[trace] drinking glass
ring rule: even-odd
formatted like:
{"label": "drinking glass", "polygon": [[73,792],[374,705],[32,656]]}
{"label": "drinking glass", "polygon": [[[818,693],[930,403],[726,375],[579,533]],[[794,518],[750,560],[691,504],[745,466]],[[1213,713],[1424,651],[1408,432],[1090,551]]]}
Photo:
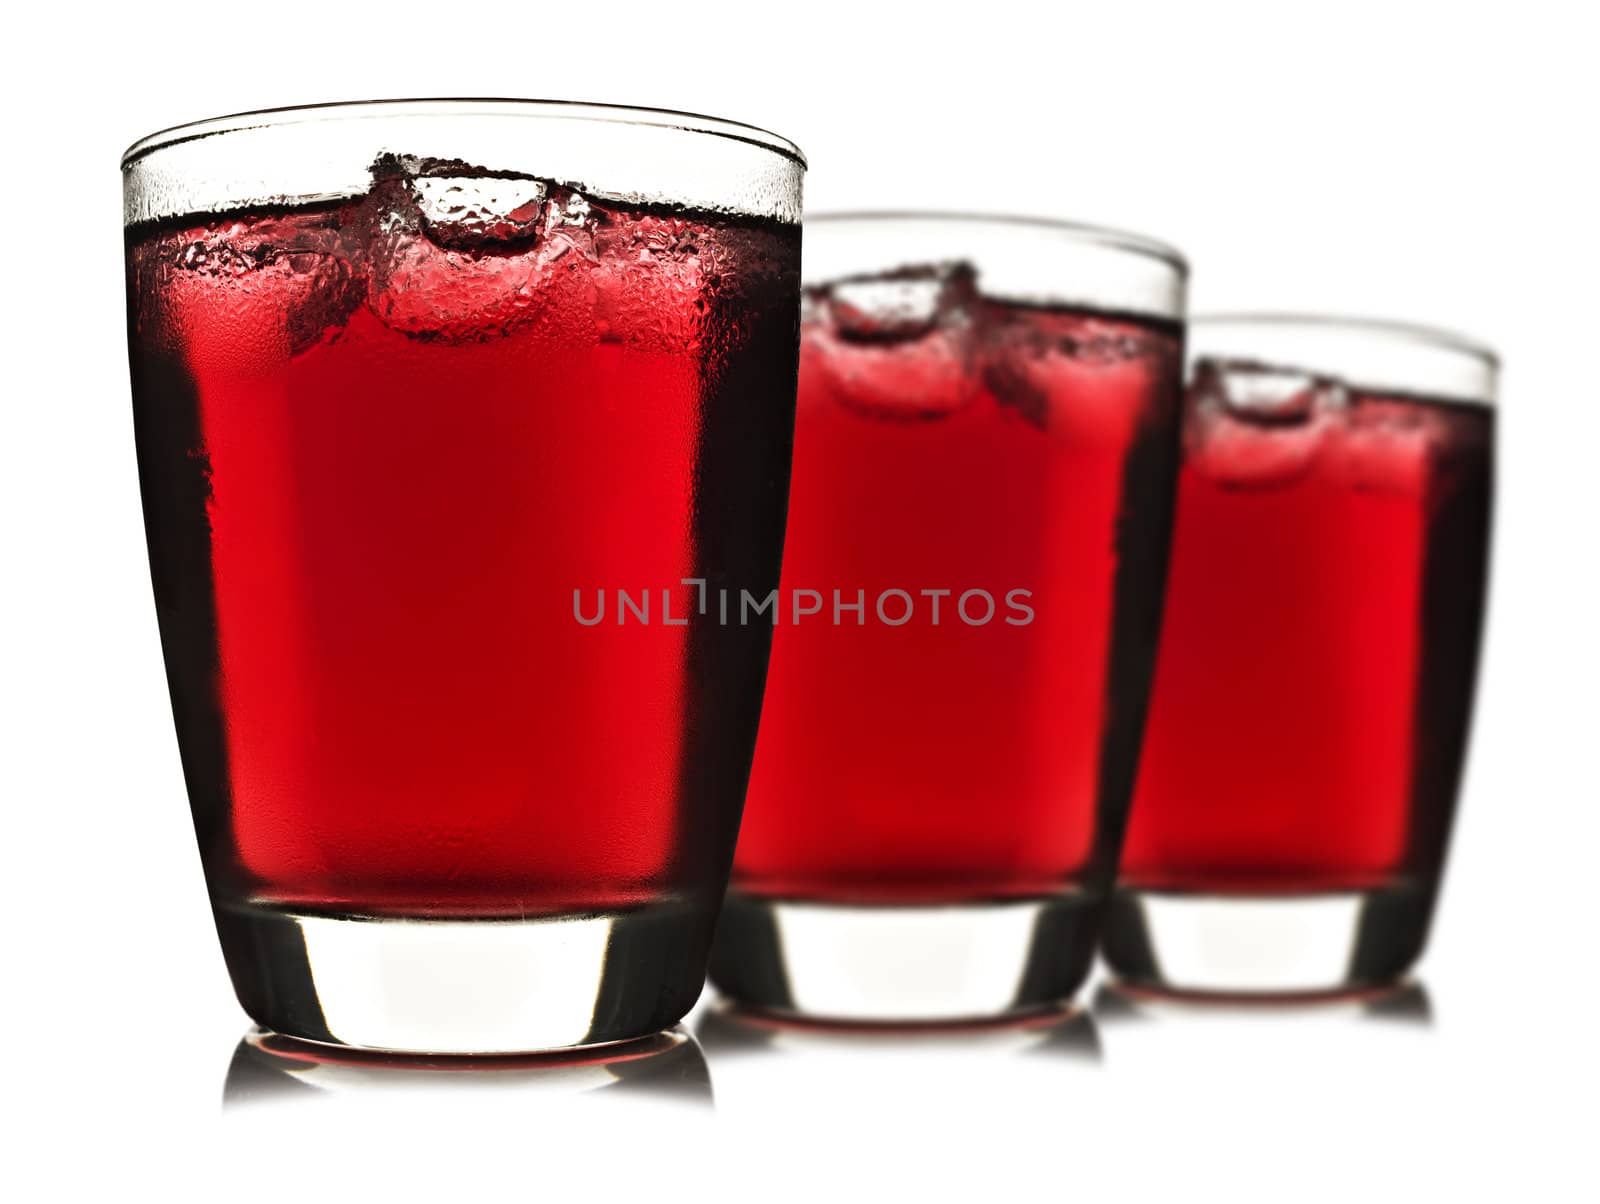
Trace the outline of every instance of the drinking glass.
{"label": "drinking glass", "polygon": [[710,974],[726,996],[772,1011],[863,1022],[981,1018],[1054,1003],[1077,990],[1091,962],[1100,906],[1113,877],[1155,648],[1177,463],[1185,266],[1174,251],[1133,236],[1046,221],[931,214],[877,214],[808,219],[795,466],[773,657],[746,814]]}
{"label": "drinking glass", "polygon": [[1490,352],[1451,334],[1376,322],[1268,315],[1196,321],[1191,328],[1194,362],[1186,405],[1178,513],[1160,654],[1120,882],[1107,923],[1105,955],[1113,970],[1133,984],[1177,991],[1266,995],[1334,992],[1391,983],[1419,958],[1433,912],[1467,741],[1486,585],[1496,365]]}
{"label": "drinking glass", "polygon": [[[672,1025],[697,998],[752,755],[771,630],[720,624],[660,595],[687,578],[777,584],[792,436],[803,158],[786,140],[742,125],[678,113],[529,101],[413,101],[338,105],[250,114],[182,127],[139,141],[123,158],[132,383],[139,470],[157,612],[185,775],[221,945],[241,1004],[258,1023],[294,1037],[384,1050],[471,1053],[539,1050],[627,1039]],[[595,599],[625,589],[658,602],[656,622],[588,622]]]}

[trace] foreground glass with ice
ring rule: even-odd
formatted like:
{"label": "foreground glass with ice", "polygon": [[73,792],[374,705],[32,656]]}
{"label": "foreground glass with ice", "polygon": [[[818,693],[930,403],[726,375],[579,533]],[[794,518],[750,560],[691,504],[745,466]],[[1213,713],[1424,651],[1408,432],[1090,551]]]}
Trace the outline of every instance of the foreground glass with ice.
{"label": "foreground glass with ice", "polygon": [[470,1053],[545,1049],[629,1038],[673,1024],[697,998],[748,772],[772,629],[719,624],[680,605],[673,623],[580,623],[576,591],[653,590],[697,578],[777,585],[797,360],[799,154],[789,143],[743,126],[676,114],[525,102],[416,102],[327,107],[226,119],[147,138],[125,157],[131,362],[139,462],[156,599],[184,766],[220,937],[241,1003],[257,1022],[297,1037],[380,1049]]}
{"label": "foreground glass with ice", "polygon": [[1420,956],[1435,901],[1467,738],[1486,582],[1493,432],[1494,360],[1486,351],[1434,332],[1376,324],[1278,318],[1200,321],[1191,328],[1196,360],[1185,415],[1185,450],[1162,643],[1120,883],[1107,925],[1106,956],[1116,973],[1136,984],[1180,991],[1271,994],[1339,991],[1391,982]]}
{"label": "foreground glass with ice", "polygon": [[712,980],[726,995],[763,1008],[841,1019],[898,1021],[990,1016],[1060,1000],[1078,989],[1092,957],[1098,913],[1115,865],[1154,651],[1177,459],[1183,266],[1169,250],[1136,239],[1048,223],[890,214],[808,221],[796,457],[773,661],[734,875],[713,958]]}

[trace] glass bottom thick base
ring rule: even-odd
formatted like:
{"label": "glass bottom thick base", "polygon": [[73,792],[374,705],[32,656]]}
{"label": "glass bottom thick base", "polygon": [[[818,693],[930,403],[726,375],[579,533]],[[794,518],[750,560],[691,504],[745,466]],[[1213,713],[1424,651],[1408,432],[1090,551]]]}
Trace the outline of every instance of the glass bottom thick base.
{"label": "glass bottom thick base", "polygon": [[218,903],[215,908],[218,931],[237,995],[248,1016],[267,1029],[308,1041],[368,1050],[409,1054],[509,1054],[534,1053],[632,1040],[672,1026],[688,1012],[701,992],[711,919],[704,907],[663,902],[619,912],[501,919],[397,918],[306,913],[262,903]]}
{"label": "glass bottom thick base", "polygon": [[1411,885],[1375,889],[1285,894],[1232,894],[1121,888],[1114,894],[1106,917],[1102,955],[1118,979],[1132,986],[1165,993],[1202,996],[1290,998],[1334,995],[1394,984],[1417,961],[1425,942],[1432,901],[1429,893]]}
{"label": "glass bottom thick base", "polygon": [[1079,893],[1044,898],[919,906],[847,904],[754,896],[733,890],[725,902],[710,963],[710,981],[725,996],[747,1007],[808,1019],[867,1024],[954,1022],[1002,1017],[1057,1005],[1073,996],[1086,978],[1093,956],[1095,908]]}

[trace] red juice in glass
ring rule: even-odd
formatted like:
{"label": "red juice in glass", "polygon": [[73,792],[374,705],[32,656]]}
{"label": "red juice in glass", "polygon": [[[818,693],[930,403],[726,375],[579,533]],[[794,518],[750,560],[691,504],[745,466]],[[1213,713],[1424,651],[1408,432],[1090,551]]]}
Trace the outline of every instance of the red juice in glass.
{"label": "red juice in glass", "polygon": [[[1438,881],[1464,753],[1486,581],[1493,417],[1482,389],[1454,397],[1352,382],[1331,373],[1284,366],[1266,343],[1259,359],[1202,358],[1188,395],[1178,511],[1160,655],[1107,951],[1112,966],[1134,983],[1194,990],[1292,992],[1368,986],[1394,979],[1419,955]],[[1383,345],[1422,335],[1356,328],[1345,336]],[[1482,366],[1481,353],[1438,343],[1433,354]],[[1312,363],[1333,366],[1335,349],[1312,348]],[[1334,338],[1338,328],[1312,326],[1308,338]],[[1206,349],[1209,324],[1198,323],[1196,339]]]}
{"label": "red juice in glass", "polygon": [[[899,1019],[991,1014],[1072,994],[1091,954],[1095,905],[1114,864],[1148,683],[1175,474],[1180,328],[1172,318],[997,294],[981,256],[820,281],[807,289],[792,484],[777,630],[751,784],[712,976],[728,995],[770,1008],[843,1018]],[[807,248],[835,237],[830,222],[810,223]],[[1032,231],[1048,260],[1054,231]]]}
{"label": "red juice in glass", "polygon": [[[328,157],[360,150],[365,184],[334,200],[187,210],[130,224],[127,243],[135,426],[155,592],[184,765],[220,932],[240,996],[256,1019],[299,1036],[386,1048],[486,1052],[612,1040],[672,1023],[697,996],[745,789],[772,629],[718,624],[675,601],[681,621],[581,623],[579,599],[626,588],[657,595],[689,577],[775,587],[780,560],[796,369],[799,230],[791,215],[693,202],[750,175],[752,192],[798,204],[798,159],[788,150],[640,114],[444,103],[379,115],[337,109],[313,127],[247,128],[152,151],[151,190],[166,157],[268,135],[329,140]],[[472,159],[372,151],[376,141],[467,147]],[[555,158],[527,165],[526,135]]]}

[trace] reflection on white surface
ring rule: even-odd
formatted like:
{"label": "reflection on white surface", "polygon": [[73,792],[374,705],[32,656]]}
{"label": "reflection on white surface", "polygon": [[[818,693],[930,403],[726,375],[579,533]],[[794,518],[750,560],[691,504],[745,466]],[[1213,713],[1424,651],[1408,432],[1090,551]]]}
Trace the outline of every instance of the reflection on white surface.
{"label": "reflection on white surface", "polygon": [[1041,1123],[1071,1132],[1075,1113],[1104,1094],[1100,1040],[1093,1018],[1083,1008],[1068,1008],[1019,1021],[903,1027],[804,1023],[761,1017],[716,1002],[693,1016],[694,1028],[715,1070],[718,1094],[718,1128],[723,1142],[772,1142],[771,1133],[789,1132],[805,1151],[844,1151],[863,1146],[895,1160],[940,1160],[974,1152],[990,1141],[1032,1141],[1029,1132]]}
{"label": "reflection on white surface", "polygon": [[[220,1032],[200,1067],[204,1043],[191,1033],[151,1046],[123,1041],[106,1053],[80,1108],[119,1099],[121,1124],[103,1128],[122,1162],[155,1174],[173,1145],[120,1142],[122,1132],[152,1133],[156,1111],[189,1158],[231,1168],[230,1199],[277,1199],[311,1173],[328,1190],[308,1198],[369,1198],[380,1188],[400,1199],[445,1197],[676,1200],[787,1198],[855,1200],[845,1181],[886,1200],[914,1184],[939,1184],[945,1199],[1034,1198],[1043,1184],[1131,1200],[1228,1198],[1286,1200],[1371,1199],[1375,1166],[1396,1193],[1426,1193],[1446,1161],[1468,1170],[1496,1166],[1507,1130],[1524,1123],[1524,1101],[1483,1095],[1484,1076],[1515,1082],[1532,1064],[1529,1040],[1504,1000],[1415,985],[1400,992],[1312,1006],[1180,1004],[1095,989],[1091,1006],[1018,1024],[884,1029],[804,1026],[739,1015],[707,1000],[662,1047],[619,1067],[580,1059],[394,1060],[324,1056]],[[225,1106],[218,1116],[218,1081],[229,1058]],[[1231,1192],[1235,1182],[1272,1190]]]}
{"label": "reflection on white surface", "polygon": [[[940,1181],[948,1193],[979,1199],[1038,1187],[1045,1172],[1064,1190],[1075,1183],[1127,1199],[1206,1198],[1253,1168],[1318,1166],[1321,1188],[1349,1193],[1368,1175],[1362,1145],[1399,1150],[1415,1135],[1420,1101],[1440,1091],[1441,1041],[1428,1023],[1435,1006],[1420,984],[1398,991],[1312,1005],[1186,1005],[1135,998],[1105,987],[1087,993],[1093,1007],[1061,1013],[1043,1023],[895,1031],[775,1022],[712,1003],[692,1018],[717,1078],[719,1144],[778,1148],[777,1133],[792,1134],[804,1151],[826,1151],[829,1159],[873,1161]],[[1319,1198],[1292,1174],[1276,1179],[1281,1199]]]}
{"label": "reflection on white surface", "polygon": [[879,1025],[811,1022],[770,1015],[721,1002],[702,1009],[697,1018],[694,1031],[713,1062],[753,1055],[793,1057],[844,1055],[862,1060],[881,1059],[887,1065],[912,1057],[937,1065],[942,1062],[966,1064],[973,1059],[992,1058],[997,1068],[1018,1057],[1060,1058],[1094,1066],[1102,1060],[1095,1020],[1085,1008],[1065,1007],[1009,1020],[938,1024]]}
{"label": "reflection on white surface", "polygon": [[1314,1108],[1345,1095],[1360,1098],[1378,1091],[1398,1099],[1398,1092],[1424,1090],[1441,1054],[1434,1026],[1435,1004],[1426,987],[1414,981],[1394,988],[1331,998],[1276,1001],[1162,996],[1109,983],[1096,987],[1091,1007],[1105,1037],[1114,1070],[1151,1090],[1151,1112],[1177,1107],[1185,1100],[1196,1107],[1207,1097],[1245,1097],[1261,1107]]}
{"label": "reflection on white surface", "polygon": [[225,1109],[266,1103],[289,1104],[340,1097],[360,1108],[409,1095],[415,1099],[447,1092],[454,1101],[469,1092],[498,1108],[570,1107],[576,1098],[603,1095],[608,1103],[625,1096],[631,1102],[665,1102],[709,1109],[713,1101],[709,1069],[698,1041],[682,1026],[638,1041],[588,1050],[543,1055],[471,1057],[408,1057],[314,1045],[253,1028],[241,1039],[229,1062],[223,1096]]}

